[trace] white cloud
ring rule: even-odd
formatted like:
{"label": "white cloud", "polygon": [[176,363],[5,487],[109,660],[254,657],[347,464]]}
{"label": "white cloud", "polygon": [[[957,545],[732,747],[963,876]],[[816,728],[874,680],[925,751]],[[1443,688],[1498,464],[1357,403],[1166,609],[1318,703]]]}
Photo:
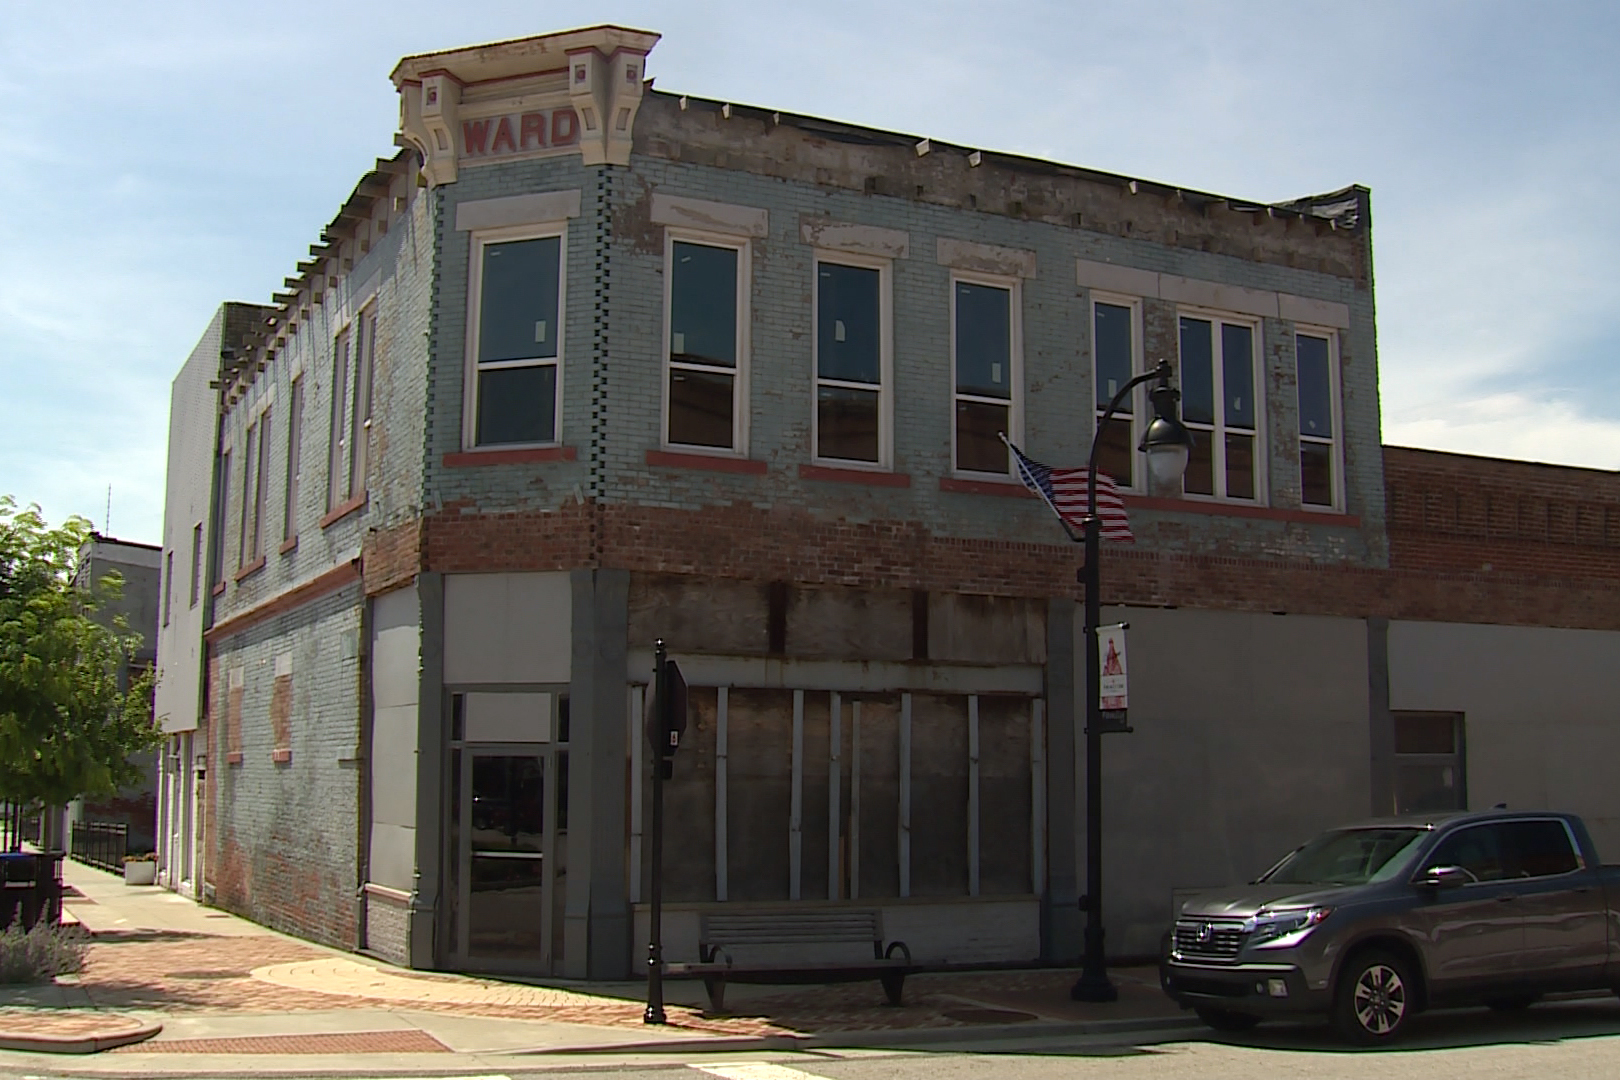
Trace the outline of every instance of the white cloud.
{"label": "white cloud", "polygon": [[1385,415],[1384,440],[1393,445],[1420,447],[1487,456],[1611,470],[1620,469],[1620,421],[1586,416],[1568,402],[1539,399],[1516,393],[1502,393],[1445,404],[1432,409],[1404,409],[1397,415]]}

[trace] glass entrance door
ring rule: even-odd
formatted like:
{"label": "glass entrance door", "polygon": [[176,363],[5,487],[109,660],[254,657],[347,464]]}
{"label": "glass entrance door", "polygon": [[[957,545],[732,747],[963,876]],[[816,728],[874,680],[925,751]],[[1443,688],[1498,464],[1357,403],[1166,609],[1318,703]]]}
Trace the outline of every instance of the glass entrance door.
{"label": "glass entrance door", "polygon": [[459,859],[458,950],[469,966],[506,969],[542,970],[549,969],[552,916],[547,858],[550,845],[546,809],[546,755],[540,747],[485,749],[470,747],[460,754],[459,785]]}

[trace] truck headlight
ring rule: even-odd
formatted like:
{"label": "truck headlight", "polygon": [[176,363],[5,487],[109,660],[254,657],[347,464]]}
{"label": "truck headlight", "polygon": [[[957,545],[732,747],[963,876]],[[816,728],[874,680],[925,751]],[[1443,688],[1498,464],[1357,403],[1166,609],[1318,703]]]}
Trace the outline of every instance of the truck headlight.
{"label": "truck headlight", "polygon": [[1316,907],[1262,912],[1249,921],[1247,943],[1257,948],[1285,948],[1295,946],[1332,913],[1332,907]]}

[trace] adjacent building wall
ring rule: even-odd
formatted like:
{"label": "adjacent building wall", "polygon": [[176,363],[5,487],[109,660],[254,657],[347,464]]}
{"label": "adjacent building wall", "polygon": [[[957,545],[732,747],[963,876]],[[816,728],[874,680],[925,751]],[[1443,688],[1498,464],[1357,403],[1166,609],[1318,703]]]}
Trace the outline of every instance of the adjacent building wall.
{"label": "adjacent building wall", "polygon": [[1464,779],[1469,809],[1487,809],[1501,802],[1513,809],[1557,809],[1584,816],[1606,861],[1620,861],[1620,790],[1615,783],[1614,763],[1620,756],[1620,707],[1613,692],[1616,670],[1620,668],[1620,632],[1446,623],[1391,622],[1389,629],[1390,702],[1391,710],[1454,712],[1463,715],[1466,755]]}
{"label": "adjacent building wall", "polygon": [[[1367,817],[1369,781],[1367,636],[1361,620],[1209,611],[1108,608],[1102,623],[1128,622],[1129,734],[1104,735],[1104,910],[1110,955],[1153,956],[1172,917],[1172,899],[1187,891],[1252,880],[1288,851],[1327,827]],[[1079,866],[1084,883],[1084,767],[1077,788]],[[1084,659],[1077,646],[1076,684],[1084,687]],[[1082,612],[1077,612],[1076,641],[1081,639]]]}

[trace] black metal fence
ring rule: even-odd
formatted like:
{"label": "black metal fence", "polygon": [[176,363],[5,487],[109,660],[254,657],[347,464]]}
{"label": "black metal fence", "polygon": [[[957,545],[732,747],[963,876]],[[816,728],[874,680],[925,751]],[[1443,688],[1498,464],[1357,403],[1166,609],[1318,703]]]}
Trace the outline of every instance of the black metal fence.
{"label": "black metal fence", "polygon": [[73,822],[71,830],[71,841],[70,852],[72,858],[88,865],[112,872],[122,874],[124,870],[124,858],[128,851],[128,824],[120,822]]}
{"label": "black metal fence", "polygon": [[18,851],[24,841],[37,845],[40,841],[41,818],[37,811],[26,811],[24,805],[8,800],[0,800],[0,851]]}

